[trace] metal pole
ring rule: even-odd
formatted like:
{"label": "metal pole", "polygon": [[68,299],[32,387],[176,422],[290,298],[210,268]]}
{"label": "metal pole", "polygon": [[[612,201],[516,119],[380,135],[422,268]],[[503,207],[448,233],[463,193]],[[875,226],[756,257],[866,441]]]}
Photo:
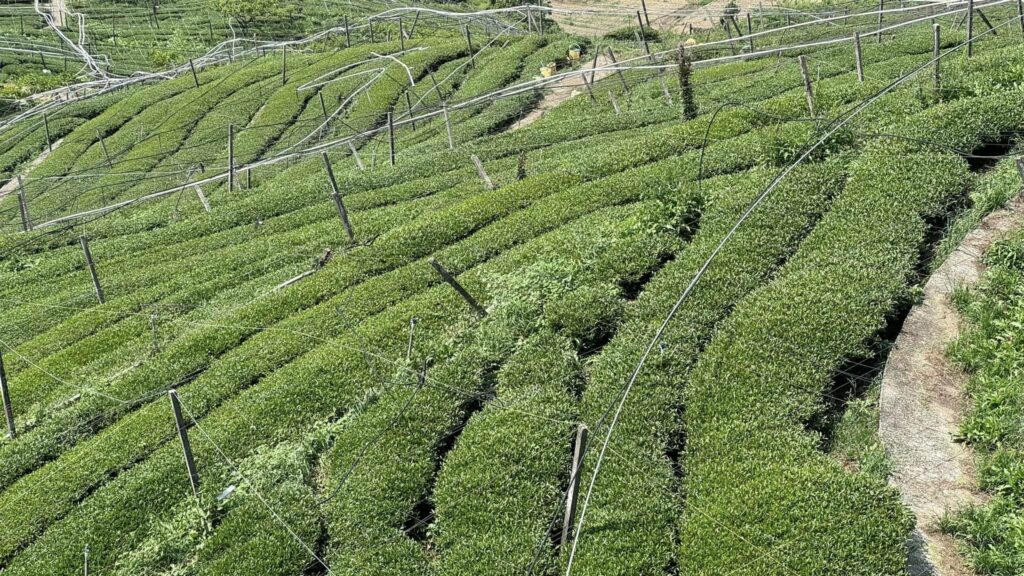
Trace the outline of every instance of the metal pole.
{"label": "metal pole", "polygon": [[1017,3],[1017,8],[1018,18],[1020,23],[1022,34],[1024,34],[1024,0],[1017,0],[1016,5]]}
{"label": "metal pole", "polygon": [[591,84],[587,79],[586,73],[582,73],[581,77],[584,85],[591,101],[596,101],[596,98],[593,92]]}
{"label": "metal pole", "polygon": [[876,42],[881,43],[881,32],[883,17],[882,11],[884,10],[884,0],[879,0],[879,5],[877,19],[877,23]]}
{"label": "metal pole", "polygon": [[752,17],[749,11],[746,14],[747,34],[749,46],[749,50],[752,54],[755,51],[754,42],[752,35]]}
{"label": "metal pole", "polygon": [[442,102],[442,109],[444,120],[446,127],[449,149],[454,149],[454,142],[452,128],[446,102]]}
{"label": "metal pole", "polygon": [[648,27],[650,27],[651,26],[648,12],[645,0],[641,0],[641,4],[644,16],[644,18]]}
{"label": "metal pole", "polygon": [[582,461],[585,454],[588,435],[588,428],[583,424],[579,424],[577,431],[567,497],[566,498],[566,509],[561,538],[561,546],[564,550],[570,541],[576,513],[580,482],[582,474]]}
{"label": "metal pole", "polygon": [[811,78],[808,69],[805,56],[801,55],[798,59],[804,83],[805,90],[809,113],[811,117],[815,116],[813,90]]}
{"label": "metal pole", "polygon": [[108,164],[108,168],[112,170],[112,163],[104,140],[101,134],[97,128],[96,134],[99,141],[107,163]]}
{"label": "metal pole", "polygon": [[968,0],[967,19],[967,55],[970,59],[973,55],[973,26],[974,0]]}
{"label": "metal pole", "polygon": [[641,13],[637,10],[636,15],[639,26],[641,40],[643,43],[645,52],[649,58],[651,54],[648,42],[646,38],[643,22],[641,18]]}
{"label": "metal pole", "polygon": [[339,192],[338,186],[327,153],[323,151],[322,157],[327,173],[331,189],[331,196],[339,215],[346,233],[350,241],[354,241],[354,233],[346,210]]}
{"label": "metal pole", "polygon": [[47,114],[43,113],[43,118],[44,128],[47,145],[48,151],[51,152],[53,151],[50,132],[48,124],[48,119]]}
{"label": "metal pole", "polygon": [[941,87],[940,68],[940,61],[939,57],[941,40],[941,25],[937,23],[933,25],[933,48],[934,68],[933,76],[936,91],[939,91]]}
{"label": "metal pole", "polygon": [[281,75],[282,85],[287,84],[287,45],[282,48],[282,68]]}
{"label": "metal pole", "polygon": [[615,57],[614,53],[610,46],[606,48],[612,64],[616,67],[617,73],[624,88],[624,89],[628,90],[628,85],[622,69],[617,67],[617,61]]}
{"label": "metal pole", "polygon": [[391,167],[396,165],[395,141],[393,119],[392,112],[387,112],[387,119],[389,139],[389,159]]}
{"label": "metal pole", "polygon": [[862,54],[861,46],[860,33],[855,31],[854,38],[854,43],[856,66],[857,75],[859,82],[864,82],[865,78],[864,78]]}
{"label": "metal pole", "polygon": [[401,51],[405,52],[405,35],[403,21],[400,16],[398,19],[400,45]]}
{"label": "metal pole", "polygon": [[471,34],[468,24],[464,28],[467,43],[470,56],[470,67],[475,68],[475,57],[472,44]]}
{"label": "metal pole", "polygon": [[0,351],[0,395],[2,398],[3,405],[8,431],[8,438],[14,439],[16,435],[16,430],[11,401],[9,393],[8,383],[2,356],[2,351]]}
{"label": "metal pole", "polygon": [[234,128],[233,124],[228,124],[228,191],[230,192],[234,191],[235,181],[234,158]]}
{"label": "metal pole", "polygon": [[405,91],[405,98],[407,105],[408,114],[410,118],[412,130],[415,131],[416,129],[416,125],[412,107],[411,98],[409,91]]}
{"label": "metal pole", "polygon": [[21,218],[22,222],[23,232],[27,232],[32,230],[31,220],[29,215],[26,192],[24,188],[23,177],[18,174],[18,183],[19,189],[18,193]]}
{"label": "metal pole", "polygon": [[192,76],[193,76],[195,86],[197,89],[200,85],[194,65],[193,60],[189,58],[189,63],[191,71]]}
{"label": "metal pole", "polygon": [[325,103],[322,92],[318,92],[319,101],[322,109],[322,112],[325,122],[328,120],[328,114],[326,108]]}
{"label": "metal pole", "polygon": [[344,17],[344,24],[346,39],[346,48],[351,47],[351,35],[349,25],[348,17],[346,14]]}
{"label": "metal pole", "polygon": [[477,155],[473,154],[471,158],[475,166],[479,176],[483,181],[487,190],[494,190],[494,186],[492,182],[484,168],[483,164]]}
{"label": "metal pole", "polygon": [[457,281],[444,266],[431,257],[428,262],[438,273],[444,281],[448,284],[468,303],[471,308],[481,316],[486,316],[486,311],[478,303]]}
{"label": "metal pole", "polygon": [[105,296],[99,281],[98,276],[87,238],[84,235],[80,237],[80,242],[84,255],[92,280],[97,297],[100,304],[105,303]]}
{"label": "metal pole", "polygon": [[176,389],[170,389],[169,395],[178,433],[182,446],[189,478],[194,493],[198,498],[199,492],[199,476],[196,468],[191,449],[186,425],[182,416],[180,403]]}

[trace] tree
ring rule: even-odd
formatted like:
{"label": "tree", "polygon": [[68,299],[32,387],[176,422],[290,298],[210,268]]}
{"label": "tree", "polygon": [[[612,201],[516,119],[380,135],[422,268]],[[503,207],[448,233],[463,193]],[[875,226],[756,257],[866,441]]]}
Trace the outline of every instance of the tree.
{"label": "tree", "polygon": [[278,10],[278,2],[274,0],[208,0],[217,11],[230,18],[240,25],[243,30],[247,31],[259,20],[275,14]]}

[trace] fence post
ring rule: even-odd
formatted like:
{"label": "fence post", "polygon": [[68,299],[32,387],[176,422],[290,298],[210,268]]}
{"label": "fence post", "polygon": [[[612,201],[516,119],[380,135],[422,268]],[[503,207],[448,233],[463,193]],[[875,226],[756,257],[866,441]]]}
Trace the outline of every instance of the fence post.
{"label": "fence post", "polygon": [[1022,181],[1024,181],[1024,157],[1015,159],[1015,163]]}
{"label": "fence post", "polygon": [[579,424],[577,431],[567,497],[566,502],[566,509],[561,537],[561,546],[564,550],[571,538],[577,506],[582,468],[582,461],[586,451],[588,428],[583,424]]}
{"label": "fence post", "polygon": [[469,305],[475,312],[481,316],[487,316],[486,311],[461,285],[450,273],[445,267],[432,257],[430,257],[427,262],[434,268],[444,281],[452,287]]}
{"label": "fence post", "polygon": [[940,61],[939,57],[940,53],[941,35],[941,28],[940,24],[936,23],[933,26],[933,48],[934,68],[933,76],[936,91],[939,91],[941,87],[940,70]]}
{"label": "fence post", "polygon": [[755,51],[754,42],[752,35],[752,17],[749,11],[746,14],[747,34],[749,46],[749,50],[752,54]]}
{"label": "fence post", "polygon": [[651,57],[651,54],[645,31],[643,22],[640,11],[636,11],[636,16],[638,22],[641,40],[643,44],[645,52],[648,57]]}
{"label": "fence post", "polygon": [[287,82],[287,46],[282,46],[282,66],[281,75],[282,85],[285,85]]}
{"label": "fence post", "polygon": [[180,403],[177,392],[174,388],[169,391],[169,396],[177,430],[182,446],[189,478],[194,493],[198,498],[199,492],[199,479],[190,445],[187,428],[182,415]]}
{"label": "fence post", "polygon": [[805,55],[800,55],[798,59],[804,83],[805,92],[810,116],[815,117],[813,90],[811,78],[808,69]]}
{"label": "fence post", "polygon": [[484,168],[483,164],[477,155],[473,154],[471,158],[475,166],[479,176],[484,183],[487,190],[494,190],[494,186],[492,182]]}
{"label": "fence post", "polygon": [[14,439],[16,435],[16,430],[11,401],[9,393],[8,383],[2,356],[2,351],[0,351],[0,396],[2,399],[8,431],[8,438]]}
{"label": "fence post", "polygon": [[692,86],[690,80],[692,70],[689,55],[686,51],[683,44],[679,43],[677,48],[678,60],[678,70],[683,110],[683,115],[685,119],[694,119],[697,115],[697,109],[694,98]]}
{"label": "fence post", "polygon": [[612,65],[616,67],[616,70],[624,89],[628,90],[629,87],[623,72],[617,65],[617,61],[614,54],[612,49],[609,45],[606,49],[610,60]]}
{"label": "fence post", "polygon": [[449,149],[454,149],[454,142],[452,128],[446,102],[442,102],[442,108],[443,116],[446,127]]}
{"label": "fence post", "polygon": [[189,58],[189,64],[194,81],[195,86],[197,89],[200,85],[194,65],[193,60]]}
{"label": "fence post", "polygon": [[344,17],[344,24],[346,39],[346,47],[349,48],[351,47],[351,35],[349,26],[349,22],[347,14]]}
{"label": "fence post", "polygon": [[1017,9],[1018,17],[1020,24],[1022,34],[1024,34],[1024,0],[1017,0],[1016,5],[1017,3]]}
{"label": "fence post", "polygon": [[101,148],[104,154],[105,159],[108,165],[108,169],[112,170],[112,163],[106,146],[105,141],[98,129],[96,129],[96,134],[99,141],[101,145]]}
{"label": "fence post", "polygon": [[641,0],[641,4],[643,12],[644,18],[648,27],[650,27],[651,26],[648,12],[645,0]]}
{"label": "fence post", "polygon": [[464,28],[464,29],[470,57],[469,63],[471,68],[475,68],[475,57],[472,43],[471,34],[468,24]]}
{"label": "fence post", "polygon": [[860,35],[859,31],[854,33],[854,39],[855,57],[856,63],[856,69],[859,82],[864,82],[864,78],[862,54]]}
{"label": "fence post", "polygon": [[19,189],[18,194],[19,206],[22,223],[23,232],[28,232],[32,230],[32,226],[27,203],[27,198],[24,186],[23,177],[19,175],[17,176]]}
{"label": "fence post", "polygon": [[326,152],[322,152],[322,158],[326,169],[329,182],[331,189],[331,196],[339,215],[346,233],[350,241],[354,241],[354,233],[341,197],[339,191],[333,170]]}
{"label": "fence post", "polygon": [[405,49],[405,34],[403,20],[400,15],[398,19],[399,32],[400,48],[403,53]]}
{"label": "fence post", "polygon": [[80,237],[80,242],[83,252],[92,280],[97,297],[100,304],[105,303],[105,297],[98,276],[87,238],[84,235]]}
{"label": "fence post", "polygon": [[595,95],[594,95],[590,81],[587,80],[587,76],[585,72],[581,76],[584,85],[588,93],[589,97],[591,101],[596,101]]}
{"label": "fence post", "polygon": [[412,130],[415,131],[416,127],[415,119],[413,115],[413,109],[411,101],[411,97],[408,91],[405,91],[405,98],[407,105],[408,114],[410,119]]}

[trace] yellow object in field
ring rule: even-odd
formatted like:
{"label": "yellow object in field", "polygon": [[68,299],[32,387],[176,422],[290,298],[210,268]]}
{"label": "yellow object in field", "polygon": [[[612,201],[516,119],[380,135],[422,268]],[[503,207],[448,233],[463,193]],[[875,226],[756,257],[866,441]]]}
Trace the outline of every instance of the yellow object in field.
{"label": "yellow object in field", "polygon": [[547,65],[540,68],[541,75],[546,78],[553,76],[557,69],[557,64],[554,62],[549,62]]}
{"label": "yellow object in field", "polygon": [[690,38],[686,40],[684,44],[687,46],[695,46],[699,44],[697,40],[693,38]]}
{"label": "yellow object in field", "polygon": [[568,57],[571,63],[578,63],[580,59],[581,55],[581,48],[577,45],[573,45],[568,52]]}

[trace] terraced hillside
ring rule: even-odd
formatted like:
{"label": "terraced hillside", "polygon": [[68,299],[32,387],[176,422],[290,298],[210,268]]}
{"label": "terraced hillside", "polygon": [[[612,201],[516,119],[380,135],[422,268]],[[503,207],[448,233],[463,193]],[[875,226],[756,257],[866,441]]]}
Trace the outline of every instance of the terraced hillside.
{"label": "terraced hillside", "polygon": [[[977,192],[1007,197],[1021,182],[992,175],[992,159],[1009,155],[1024,127],[1024,26],[1015,4],[997,1],[978,6],[994,27],[957,25],[967,8],[956,3],[891,9],[876,42],[877,12],[828,19],[756,18],[731,42],[724,29],[684,49],[684,38],[638,26],[597,38],[566,35],[537,6],[483,16],[397,10],[360,23],[297,48],[249,51],[227,62],[87,98],[4,127],[0,154],[7,181],[0,198],[0,351],[9,388],[10,435],[0,441],[0,568],[4,575],[95,574],[651,574],[903,575],[912,519],[886,478],[870,436],[859,451],[844,441],[920,282],[947,244],[990,208]],[[576,81],[574,95],[522,129],[509,129],[545,98],[544,81]],[[187,437],[198,480],[189,477],[179,435]],[[863,32],[860,75],[852,33]],[[581,424],[589,430],[588,449],[576,445]],[[566,499],[579,504],[567,524]]]}

